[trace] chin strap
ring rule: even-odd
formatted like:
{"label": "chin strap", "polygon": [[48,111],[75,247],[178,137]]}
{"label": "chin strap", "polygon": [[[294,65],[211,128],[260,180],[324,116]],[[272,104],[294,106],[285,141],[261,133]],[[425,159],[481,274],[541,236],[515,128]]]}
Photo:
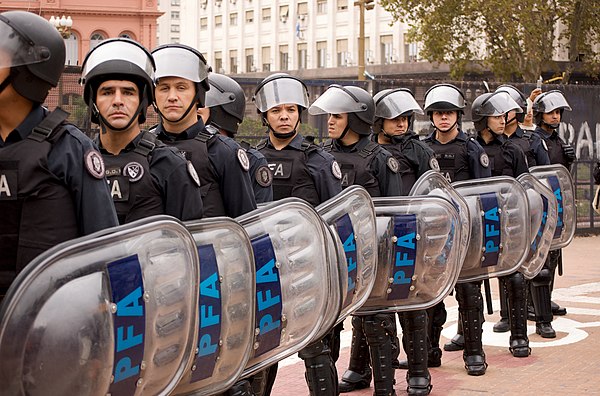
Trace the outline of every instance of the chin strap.
{"label": "chin strap", "polygon": [[14,78],[16,72],[15,71],[14,73],[12,68],[9,74],[0,85],[0,93],[2,93],[12,82]]}
{"label": "chin strap", "polygon": [[[155,108],[160,117],[174,124],[178,123],[184,119],[189,113],[192,109],[193,108],[197,108],[197,106],[199,99],[199,93],[198,89],[196,89],[196,93],[193,99],[188,107],[181,117],[174,121],[170,120],[162,114],[162,113],[156,105]],[[209,123],[208,119],[206,124],[210,124]]]}
{"label": "chin strap", "polygon": [[456,126],[457,126],[460,119],[460,114],[458,118],[457,116],[457,119],[448,129],[444,130],[442,130],[435,126],[434,122],[433,121],[433,116],[430,116],[431,126],[432,124],[433,128],[443,133],[446,133],[450,131]]}
{"label": "chin strap", "polygon": [[286,133],[282,133],[276,132],[266,120],[267,119],[263,118],[265,123],[268,127],[268,130],[272,131],[274,136],[279,139],[288,139],[292,137],[296,134],[298,125],[299,125],[300,121],[300,117],[299,117],[292,131]]}
{"label": "chin strap", "polygon": [[548,127],[550,129],[555,130],[559,128],[560,124],[561,123],[552,124],[546,123],[546,122],[542,120],[542,125],[544,125]]}

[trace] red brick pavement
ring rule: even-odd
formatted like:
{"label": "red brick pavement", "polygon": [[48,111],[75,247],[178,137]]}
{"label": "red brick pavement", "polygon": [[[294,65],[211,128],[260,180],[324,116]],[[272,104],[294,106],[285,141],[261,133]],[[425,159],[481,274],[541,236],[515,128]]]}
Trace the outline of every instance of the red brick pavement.
{"label": "red brick pavement", "polygon": [[[462,352],[444,352],[441,367],[431,369],[433,388],[431,395],[553,395],[558,394],[581,395],[600,395],[600,236],[576,238],[564,251],[565,275],[557,278],[553,299],[568,310],[567,316],[555,318],[553,325],[558,334],[556,339],[543,339],[535,333],[535,323],[529,322],[529,334],[532,356],[525,358],[513,358],[508,349],[508,333],[496,334],[492,332],[492,326],[498,319],[497,282],[492,280],[495,313],[486,317],[483,340],[489,366],[486,375],[479,377],[468,376],[463,368]],[[280,363],[280,367],[272,395],[309,395],[304,379],[304,364],[295,356]],[[442,337],[444,343],[456,330],[456,300],[450,295],[445,301],[448,309],[448,321]],[[346,329],[342,335],[342,350],[337,366],[339,377],[348,365],[350,332]],[[405,370],[396,370],[396,394],[406,395]],[[355,396],[372,395],[373,387],[348,394]],[[348,320],[345,329],[351,328]]]}

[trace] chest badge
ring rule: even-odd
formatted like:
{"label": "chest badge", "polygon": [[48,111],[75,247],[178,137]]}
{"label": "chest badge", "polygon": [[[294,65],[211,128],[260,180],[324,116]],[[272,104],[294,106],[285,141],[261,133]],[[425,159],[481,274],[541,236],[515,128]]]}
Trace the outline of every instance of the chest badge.
{"label": "chest badge", "polygon": [[339,165],[337,161],[333,161],[332,166],[332,172],[333,174],[336,179],[341,180],[342,178],[342,173]]}
{"label": "chest badge", "polygon": [[482,153],[480,157],[480,162],[483,167],[487,168],[489,165],[489,158],[487,154],[486,153]]}
{"label": "chest badge", "polygon": [[84,160],[86,169],[90,175],[97,179],[103,179],[105,172],[105,167],[103,159],[101,155],[98,151],[94,150],[90,150],[85,153]]}
{"label": "chest badge", "polygon": [[123,169],[123,175],[127,177],[128,177],[130,182],[136,182],[138,181],[143,177],[144,173],[144,169],[142,165],[140,163],[136,162],[129,162],[131,163],[126,164]]}

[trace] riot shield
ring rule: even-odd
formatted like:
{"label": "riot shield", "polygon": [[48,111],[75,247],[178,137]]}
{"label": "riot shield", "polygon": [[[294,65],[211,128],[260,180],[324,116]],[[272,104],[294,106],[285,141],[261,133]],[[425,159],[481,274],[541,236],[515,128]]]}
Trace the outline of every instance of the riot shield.
{"label": "riot shield", "polygon": [[340,264],[339,273],[346,276],[341,281],[343,288],[343,300],[341,311],[337,317],[336,324],[342,321],[349,315],[356,311],[369,297],[375,278],[377,263],[377,240],[374,207],[370,196],[366,190],[360,186],[354,185],[349,187],[336,196],[320,205],[316,209],[323,219],[339,238],[343,258]]}
{"label": "riot shield", "polygon": [[312,340],[324,320],[329,293],[340,291],[330,289],[330,277],[339,278],[339,274],[331,274],[333,268],[337,268],[337,263],[328,263],[326,226],[312,207],[303,200],[296,198],[287,198],[266,205],[236,219],[243,226],[250,237],[254,256],[256,279],[256,311],[254,329],[253,354],[242,374],[245,378],[302,349]]}
{"label": "riot shield", "polygon": [[375,283],[369,297],[356,314],[361,315],[369,315],[380,312],[391,312],[426,309],[443,300],[452,290],[458,278],[461,266],[460,257],[461,230],[459,213],[455,206],[445,198],[433,196],[423,197],[385,197],[373,198],[377,217],[378,261]]}
{"label": "riot shield", "polygon": [[250,357],[253,340],[255,304],[255,276],[253,254],[250,239],[241,225],[229,218],[221,217],[185,223],[194,238],[198,250],[200,276],[199,285],[197,335],[195,339],[194,355],[184,376],[175,390],[174,394],[214,395],[229,389],[240,376]]}
{"label": "riot shield", "polygon": [[530,216],[530,243],[529,252],[525,261],[519,270],[524,275],[526,279],[533,279],[541,270],[549,252],[556,227],[557,219],[557,201],[552,191],[532,175],[528,173],[519,176],[517,179],[526,191],[528,200]]}
{"label": "riot shield", "polygon": [[530,218],[526,191],[514,178],[505,176],[456,182],[451,185],[465,200],[469,206],[471,217],[471,235],[467,253],[458,282],[469,282],[508,275],[518,270],[523,263],[527,256],[530,242]]}
{"label": "riot shield", "polygon": [[558,219],[550,250],[556,250],[567,246],[572,240],[574,236],[576,225],[576,215],[575,192],[572,178],[570,172],[563,165],[555,164],[554,165],[536,166],[530,168],[530,173],[547,186],[554,194],[557,200]]}
{"label": "riot shield", "polygon": [[182,224],[168,216],[155,216],[126,225],[103,231],[58,245],[32,261],[19,275],[11,287],[0,310],[0,381],[3,394],[52,395],[162,395],[170,393],[179,381],[192,354],[198,307],[198,258],[194,240]]}

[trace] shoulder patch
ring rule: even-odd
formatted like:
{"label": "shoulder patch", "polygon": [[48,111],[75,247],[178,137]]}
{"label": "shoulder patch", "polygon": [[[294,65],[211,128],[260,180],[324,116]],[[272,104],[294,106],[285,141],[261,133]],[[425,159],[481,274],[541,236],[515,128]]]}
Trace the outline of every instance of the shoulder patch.
{"label": "shoulder patch", "polygon": [[335,178],[339,180],[343,179],[342,178],[342,174],[341,169],[337,161],[333,161],[332,164],[332,172]]}
{"label": "shoulder patch", "polygon": [[432,157],[429,162],[430,167],[432,170],[437,171],[439,172],[440,170],[439,164],[436,158],[434,157]]}
{"label": "shoulder patch", "polygon": [[548,148],[546,143],[544,139],[540,139],[543,147],[545,151],[548,151]]}
{"label": "shoulder patch", "polygon": [[395,157],[390,156],[387,160],[387,165],[390,170],[394,173],[398,173],[399,169],[399,164]]}
{"label": "shoulder patch", "polygon": [[480,157],[480,162],[483,167],[487,168],[489,165],[489,158],[487,154],[486,153],[482,153]]}
{"label": "shoulder patch", "polygon": [[85,153],[84,158],[85,167],[89,174],[93,177],[97,179],[102,179],[105,175],[105,167],[103,159],[100,153],[94,149],[90,149]]}
{"label": "shoulder patch", "polygon": [[250,167],[250,163],[247,155],[245,150],[241,148],[238,148],[237,153],[237,157],[240,164],[242,168],[246,171],[248,171]]}
{"label": "shoulder patch", "polygon": [[268,167],[267,165],[262,165],[257,168],[257,169],[255,173],[255,179],[258,184],[262,187],[267,187],[271,186],[273,179],[273,175],[271,171]]}
{"label": "shoulder patch", "polygon": [[136,162],[130,162],[124,166],[122,174],[127,177],[128,177],[130,182],[136,182],[140,180],[143,176],[144,174],[144,169],[142,165],[140,163]]}
{"label": "shoulder patch", "polygon": [[198,175],[191,161],[187,161],[187,169],[189,174],[194,181],[197,185],[199,188],[201,185],[200,180]]}

